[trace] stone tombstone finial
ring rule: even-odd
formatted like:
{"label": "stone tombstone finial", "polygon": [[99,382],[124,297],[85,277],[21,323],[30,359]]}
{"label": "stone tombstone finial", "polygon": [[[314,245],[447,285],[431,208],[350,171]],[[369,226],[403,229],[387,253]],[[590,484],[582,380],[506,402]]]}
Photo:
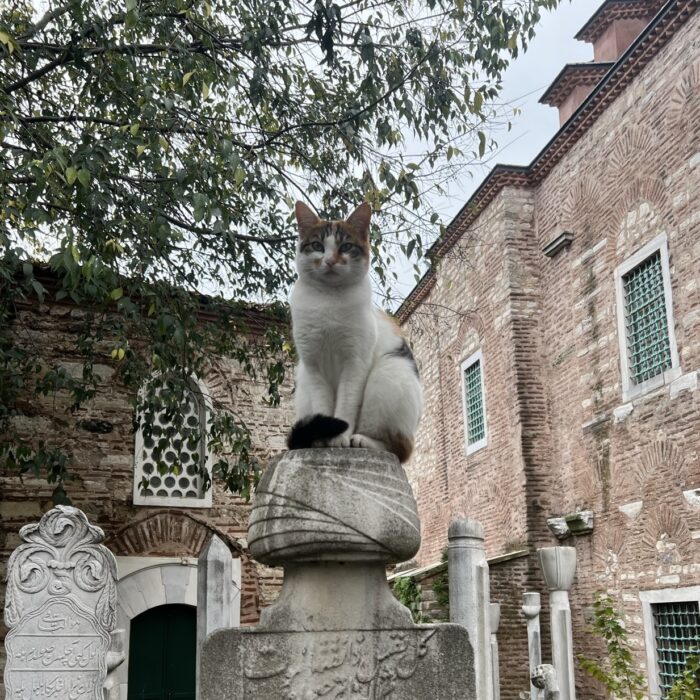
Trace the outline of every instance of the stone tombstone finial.
{"label": "stone tombstone finial", "polygon": [[[537,592],[527,592],[523,594],[523,600],[522,611],[527,620],[527,627],[529,658],[529,665],[530,677],[534,671],[541,663],[541,651],[540,622],[539,618],[541,609],[541,595]],[[530,700],[542,700],[544,692],[531,682],[530,692],[529,694]]]}
{"label": "stone tombstone finial", "polygon": [[489,617],[489,570],[485,552],[484,537],[484,528],[479,521],[469,518],[459,518],[451,522],[448,529],[448,567],[449,589],[450,621],[462,625],[467,629],[474,652],[474,661],[477,697],[481,700],[493,700],[493,678],[490,646]]}
{"label": "stone tombstone finial", "polygon": [[249,551],[260,563],[284,566],[284,584],[277,600],[263,611],[258,627],[220,630],[207,637],[202,653],[200,700],[288,700],[292,698],[332,697],[403,700],[438,697],[442,700],[476,700],[471,649],[466,631],[456,624],[415,625],[408,610],[392,594],[386,578],[386,564],[410,559],[420,547],[420,528],[415,501],[405,473],[394,454],[360,448],[321,448],[290,451],[277,457],[268,466],[256,490],[248,530]]}
{"label": "stone tombstone finial", "polygon": [[556,669],[551,664],[542,664],[534,668],[531,675],[531,682],[537,688],[543,690],[544,694],[544,700],[560,700],[560,692],[558,684]]}
{"label": "stone tombstone finial", "polygon": [[559,687],[559,696],[561,700],[575,700],[575,685],[573,651],[572,626],[568,592],[574,581],[576,566],[576,549],[572,547],[548,547],[537,550],[546,584],[549,589],[551,624],[552,658]]}
{"label": "stone tombstone finial", "polygon": [[116,562],[111,552],[103,545],[104,535],[101,529],[90,524],[82,510],[67,506],[58,506],[45,514],[38,523],[24,526],[19,534],[24,543],[15,550],[9,559],[5,608],[5,621],[10,630],[6,638],[7,660],[5,672],[7,698],[69,698],[73,700],[102,700],[107,668],[107,656],[116,619]]}

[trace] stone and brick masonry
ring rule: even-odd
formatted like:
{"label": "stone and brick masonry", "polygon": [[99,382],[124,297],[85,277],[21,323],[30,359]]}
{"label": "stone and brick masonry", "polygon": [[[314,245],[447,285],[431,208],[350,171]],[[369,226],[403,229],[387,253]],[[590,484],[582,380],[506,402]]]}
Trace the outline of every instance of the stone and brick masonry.
{"label": "stone and brick masonry", "polygon": [[[92,523],[105,531],[107,546],[116,556],[197,557],[211,534],[216,532],[242,561],[241,624],[256,624],[261,609],[275,598],[281,584],[281,572],[258,564],[249,557],[246,538],[249,504],[228,492],[214,479],[212,508],[133,506],[134,477],[134,412],[131,392],[118,381],[108,348],[95,371],[102,380],[96,397],[77,415],[63,411],[64,396],[24,397],[22,404],[24,415],[12,424],[19,437],[56,444],[73,457],[71,472],[75,478],[65,485],[73,504],[85,512]],[[215,358],[202,378],[214,402],[242,414],[252,431],[256,454],[264,464],[271,455],[284,450],[286,432],[293,419],[290,378],[281,387],[281,405],[275,409],[264,402],[266,382],[250,380],[233,359]],[[47,365],[55,363],[80,371],[82,361],[73,348],[85,311],[69,303],[48,303],[41,305],[26,305],[19,309],[12,328],[18,344],[41,342],[41,355]],[[38,520],[52,505],[52,488],[44,478],[20,477],[7,471],[0,475],[0,577],[4,583],[8,557],[19,543],[19,527]],[[92,432],[89,427],[99,425],[99,432]]]}
{"label": "stone and brick masonry", "polygon": [[[530,557],[492,566],[492,599],[502,605],[501,626],[501,675],[503,700],[514,700],[527,686],[526,631],[520,607],[524,590],[541,590],[546,613],[546,594],[533,553],[536,547],[556,544],[546,519],[589,508],[594,511],[594,532],[561,542],[578,549],[578,575],[571,593],[575,652],[600,656],[600,648],[587,630],[594,592],[610,590],[621,604],[640,668],[647,674],[640,591],[700,585],[700,500],[691,493],[700,487],[700,177],[700,21],[696,3],[668,3],[593,94],[529,168],[497,167],[436,244],[436,263],[398,312],[415,352],[425,386],[426,409],[408,473],[417,497],[423,525],[423,543],[417,559],[421,567],[439,562],[451,518],[466,514],[484,523],[489,558],[527,547]],[[622,399],[614,269],[647,243],[664,232],[668,238],[674,327],[680,362],[679,378],[630,402]],[[488,446],[466,455],[460,364],[478,350],[482,351]],[[605,697],[600,690],[578,669],[579,698]],[[569,245],[549,258],[542,250],[565,231],[574,235]]]}

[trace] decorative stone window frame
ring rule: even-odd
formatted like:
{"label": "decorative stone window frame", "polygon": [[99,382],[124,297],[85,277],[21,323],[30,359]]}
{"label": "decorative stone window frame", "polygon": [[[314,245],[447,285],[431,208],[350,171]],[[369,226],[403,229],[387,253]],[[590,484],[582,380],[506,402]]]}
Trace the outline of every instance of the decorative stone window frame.
{"label": "decorative stone window frame", "polygon": [[662,697],[659,685],[659,670],[656,649],[655,627],[652,609],[653,604],[669,603],[698,602],[700,607],[700,586],[692,586],[678,588],[641,591],[639,595],[642,607],[642,613],[649,685],[649,697],[654,698]]}
{"label": "decorative stone window frame", "polygon": [[[190,508],[212,508],[213,482],[201,498],[147,495],[142,494],[139,484],[142,471],[144,440],[142,427],[140,425],[135,436],[134,465],[133,504],[139,506],[183,507]],[[198,398],[202,401],[205,415],[206,424],[205,429],[209,432],[213,406],[208,389],[204,382],[192,374],[189,379]],[[205,448],[205,454],[204,467],[211,477],[213,466],[213,454]]]}
{"label": "decorative stone window frame", "polygon": [[[662,233],[650,241],[622,263],[614,269],[615,283],[617,326],[622,386],[623,402],[628,402],[653,390],[670,383],[681,375],[681,371],[676,341],[673,313],[671,280],[669,267],[668,238],[666,233]],[[671,367],[658,374],[638,384],[633,383],[630,373],[626,324],[625,295],[623,277],[658,251],[660,255],[668,335],[671,358]]]}
{"label": "decorative stone window frame", "polygon": [[[488,433],[485,384],[484,377],[484,369],[483,354],[480,348],[460,364],[460,383],[462,396],[463,412],[464,436],[466,454],[470,455],[486,447],[488,442]],[[464,377],[465,371],[477,362],[480,364],[480,376],[484,429],[484,437],[473,443],[469,443],[466,387]]]}

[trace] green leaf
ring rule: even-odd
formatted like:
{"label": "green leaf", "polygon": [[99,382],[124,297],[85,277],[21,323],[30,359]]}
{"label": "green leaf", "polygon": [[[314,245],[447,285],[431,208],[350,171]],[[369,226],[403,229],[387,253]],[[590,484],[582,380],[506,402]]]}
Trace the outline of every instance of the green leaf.
{"label": "green leaf", "polygon": [[123,289],[121,288],[116,288],[111,291],[109,296],[112,300],[116,300],[120,299],[123,295]]}
{"label": "green leaf", "polygon": [[73,185],[76,180],[78,176],[78,170],[72,166],[67,168],[65,172],[66,180],[69,185]]}
{"label": "green leaf", "polygon": [[210,89],[210,85],[206,82],[202,84],[202,88],[201,92],[203,99],[207,99],[209,95]]}
{"label": "green leaf", "polygon": [[89,185],[91,177],[90,173],[87,169],[81,168],[77,174],[77,178],[83,187],[87,189]]}
{"label": "green leaf", "polygon": [[183,88],[187,84],[195,73],[196,71],[192,70],[184,74],[182,81]]}
{"label": "green leaf", "polygon": [[478,130],[479,148],[479,156],[482,157],[484,156],[486,148],[486,136],[484,132]]}

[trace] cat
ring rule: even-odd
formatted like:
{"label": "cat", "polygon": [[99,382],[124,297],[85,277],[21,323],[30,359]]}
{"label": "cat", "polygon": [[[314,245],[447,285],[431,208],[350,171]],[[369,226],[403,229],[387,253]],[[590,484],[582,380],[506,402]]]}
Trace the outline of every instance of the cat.
{"label": "cat", "polygon": [[287,440],[290,449],[315,446],[361,447],[392,452],[403,463],[410,457],[423,405],[422,389],[415,360],[407,342],[396,323],[386,314],[373,306],[371,283],[368,275],[370,254],[369,236],[371,212],[370,204],[362,203],[346,220],[324,221],[302,202],[296,202],[295,209],[298,231],[296,262],[298,277],[290,298],[293,335],[299,360],[296,371],[295,410],[298,419]]}

